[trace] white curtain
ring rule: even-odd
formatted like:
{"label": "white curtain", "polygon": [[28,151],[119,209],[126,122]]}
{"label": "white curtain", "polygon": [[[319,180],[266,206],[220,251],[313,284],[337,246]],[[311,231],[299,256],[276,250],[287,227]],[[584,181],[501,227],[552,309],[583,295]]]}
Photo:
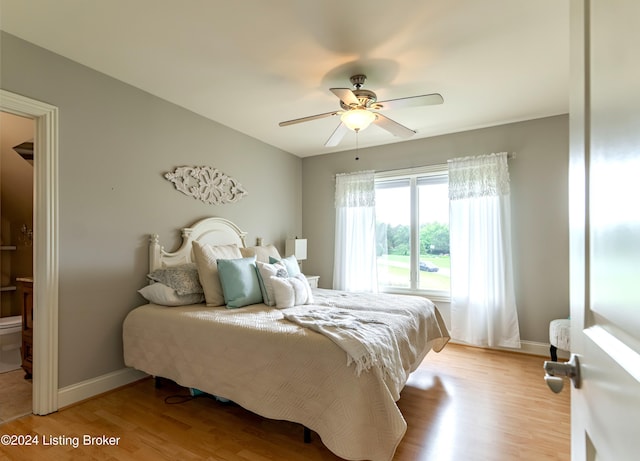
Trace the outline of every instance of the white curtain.
{"label": "white curtain", "polygon": [[520,338],[514,290],[511,243],[509,176],[506,153],[448,160],[449,178],[451,277],[451,337],[478,346],[520,347]]}
{"label": "white curtain", "polygon": [[375,240],[375,179],[373,170],[348,174],[340,174],[336,176],[336,191],[335,196],[336,218],[334,268],[333,288],[337,290],[376,292],[377,288]]}

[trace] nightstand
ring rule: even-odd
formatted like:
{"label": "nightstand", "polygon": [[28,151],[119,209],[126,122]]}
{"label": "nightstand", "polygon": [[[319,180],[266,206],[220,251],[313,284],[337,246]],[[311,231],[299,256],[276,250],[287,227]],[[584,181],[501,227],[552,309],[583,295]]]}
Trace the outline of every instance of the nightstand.
{"label": "nightstand", "polygon": [[320,276],[314,275],[305,275],[305,276],[307,279],[311,288],[318,288],[318,284]]}

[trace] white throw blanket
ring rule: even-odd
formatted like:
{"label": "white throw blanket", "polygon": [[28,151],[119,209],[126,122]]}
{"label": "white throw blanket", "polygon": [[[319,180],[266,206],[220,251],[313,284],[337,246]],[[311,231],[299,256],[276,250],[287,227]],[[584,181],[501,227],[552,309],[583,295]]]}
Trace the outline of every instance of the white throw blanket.
{"label": "white throw blanket", "polygon": [[346,352],[347,356],[347,367],[355,362],[355,371],[358,376],[364,371],[373,368],[377,372],[382,372],[381,376],[393,394],[398,396],[408,377],[404,369],[398,341],[409,340],[405,338],[397,338],[397,330],[394,335],[393,325],[401,319],[396,314],[356,310],[351,310],[333,307],[314,307],[299,306],[282,311],[285,319],[313,330],[326,336]]}

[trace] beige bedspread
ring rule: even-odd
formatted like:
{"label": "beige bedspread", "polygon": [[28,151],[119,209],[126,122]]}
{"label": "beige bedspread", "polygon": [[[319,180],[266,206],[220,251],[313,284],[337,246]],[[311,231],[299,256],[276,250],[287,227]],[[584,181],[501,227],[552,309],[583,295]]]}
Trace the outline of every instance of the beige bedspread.
{"label": "beige bedspread", "polygon": [[[400,389],[390,383],[378,367],[374,366],[357,374],[355,362],[349,365],[346,352],[325,335],[283,319],[285,311],[259,304],[238,309],[214,308],[198,305],[168,308],[151,304],[136,308],[126,317],[123,328],[125,364],[155,376],[169,378],[186,387],[192,387],[233,401],[247,409],[268,418],[298,422],[318,433],[325,445],[338,456],[352,460],[389,461],[406,430],[406,424],[396,404]],[[330,306],[372,313],[391,312],[396,317],[391,328],[398,331],[398,347],[404,381],[431,349],[439,351],[449,339],[446,327],[433,303],[424,298],[408,296],[356,294],[324,290],[314,290],[315,306]]]}

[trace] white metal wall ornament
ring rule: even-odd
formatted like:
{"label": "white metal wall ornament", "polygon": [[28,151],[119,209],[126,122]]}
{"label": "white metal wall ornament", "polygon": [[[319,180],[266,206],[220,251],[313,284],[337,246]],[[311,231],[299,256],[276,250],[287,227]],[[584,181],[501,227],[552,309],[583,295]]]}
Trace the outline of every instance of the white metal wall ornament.
{"label": "white metal wall ornament", "polygon": [[164,177],[175,185],[175,188],[186,195],[200,200],[205,203],[217,205],[236,202],[246,195],[246,191],[238,181],[215,168],[207,166],[184,166],[176,168],[173,172],[165,173]]}

